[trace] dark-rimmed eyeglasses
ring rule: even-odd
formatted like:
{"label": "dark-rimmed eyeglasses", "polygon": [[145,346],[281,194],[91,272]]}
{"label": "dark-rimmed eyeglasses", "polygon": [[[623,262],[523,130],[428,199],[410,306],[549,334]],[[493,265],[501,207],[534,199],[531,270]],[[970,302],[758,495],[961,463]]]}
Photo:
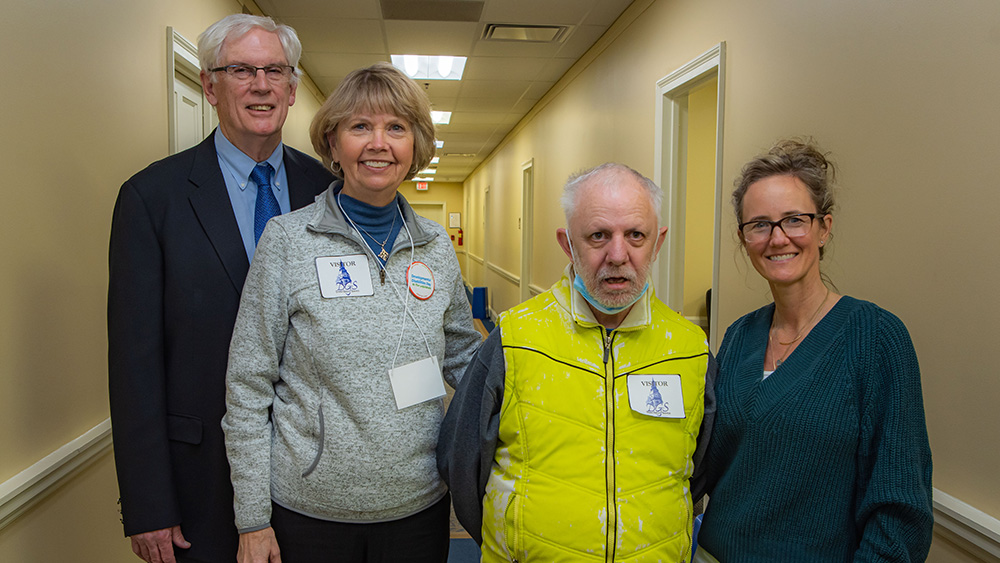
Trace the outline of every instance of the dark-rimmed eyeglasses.
{"label": "dark-rimmed eyeglasses", "polygon": [[764,219],[757,219],[739,224],[738,229],[742,234],[745,242],[750,243],[761,242],[770,238],[775,227],[780,227],[786,236],[792,238],[804,236],[808,233],[815,218],[826,216],[822,213],[801,213],[784,217],[776,221],[772,221]]}
{"label": "dark-rimmed eyeglasses", "polygon": [[281,83],[289,81],[291,76],[294,71],[294,67],[289,65],[272,64],[261,67],[247,64],[232,64],[228,65],[209,69],[210,72],[225,72],[230,76],[241,82],[246,82],[252,80],[256,77],[258,71],[263,71],[266,78],[273,83]]}

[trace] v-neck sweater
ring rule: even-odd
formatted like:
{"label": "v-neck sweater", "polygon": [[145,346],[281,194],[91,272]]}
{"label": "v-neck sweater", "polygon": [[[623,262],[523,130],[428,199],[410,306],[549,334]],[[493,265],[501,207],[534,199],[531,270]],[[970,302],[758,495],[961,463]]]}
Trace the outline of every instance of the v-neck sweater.
{"label": "v-neck sweater", "polygon": [[768,333],[774,311],[773,303],[739,319],[727,331],[718,356],[720,366],[716,389],[718,405],[715,427],[705,461],[710,498],[697,543],[724,563],[784,560],[801,562],[880,561],[924,561],[932,536],[931,462],[916,354],[905,326],[897,317],[871,303],[845,296],[827,313],[772,375],[761,381]]}

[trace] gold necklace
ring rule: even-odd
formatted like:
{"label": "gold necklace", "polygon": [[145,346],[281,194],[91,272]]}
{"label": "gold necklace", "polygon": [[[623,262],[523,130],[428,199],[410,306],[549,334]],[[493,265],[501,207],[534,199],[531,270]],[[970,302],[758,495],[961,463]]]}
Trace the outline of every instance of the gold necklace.
{"label": "gold necklace", "polygon": [[[807,322],[791,341],[785,342],[778,341],[778,344],[787,347],[799,340],[804,334],[806,329],[810,327],[825,304],[831,292],[827,287],[827,291],[819,306]],[[786,348],[786,353],[780,358],[774,358],[773,361],[775,370],[787,357],[789,352]],[[771,331],[770,329],[768,338],[769,346],[772,344],[772,335],[773,325]]]}
{"label": "gold necklace", "polygon": [[377,256],[383,261],[387,261],[388,255],[385,249],[385,244],[387,244],[388,239],[391,235],[395,224],[396,214],[393,214],[393,220],[385,240],[380,243],[366,230],[358,224],[354,225],[360,229],[374,241],[375,243],[380,245],[380,251]]}

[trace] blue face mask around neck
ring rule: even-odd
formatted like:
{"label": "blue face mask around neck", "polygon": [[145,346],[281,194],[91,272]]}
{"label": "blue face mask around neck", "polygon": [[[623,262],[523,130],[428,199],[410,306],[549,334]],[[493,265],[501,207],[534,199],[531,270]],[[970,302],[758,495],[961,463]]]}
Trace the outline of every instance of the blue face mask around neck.
{"label": "blue face mask around neck", "polygon": [[[627,309],[636,303],[642,297],[649,287],[649,281],[647,281],[641,292],[638,293],[635,298],[626,304],[621,306],[613,307],[606,306],[600,303],[590,293],[587,289],[581,276],[574,271],[574,277],[573,286],[595,310],[608,315],[613,315]],[[569,244],[571,256],[575,265],[575,255],[569,233],[567,228],[567,240]]]}

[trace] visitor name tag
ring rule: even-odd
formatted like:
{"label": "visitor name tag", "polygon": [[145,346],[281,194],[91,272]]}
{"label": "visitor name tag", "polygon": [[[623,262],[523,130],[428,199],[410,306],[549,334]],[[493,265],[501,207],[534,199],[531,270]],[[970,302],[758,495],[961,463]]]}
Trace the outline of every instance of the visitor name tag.
{"label": "visitor name tag", "polygon": [[372,280],[367,256],[363,254],[341,256],[323,257],[316,258],[316,268],[322,297],[327,298],[356,296],[370,296],[374,294]]}
{"label": "visitor name tag", "polygon": [[685,419],[685,415],[680,374],[667,374],[663,375],[627,375],[627,385],[630,407],[635,412],[646,416]]}
{"label": "visitor name tag", "polygon": [[443,397],[446,393],[440,368],[436,356],[431,357],[389,370],[390,381],[398,410],[420,403]]}

